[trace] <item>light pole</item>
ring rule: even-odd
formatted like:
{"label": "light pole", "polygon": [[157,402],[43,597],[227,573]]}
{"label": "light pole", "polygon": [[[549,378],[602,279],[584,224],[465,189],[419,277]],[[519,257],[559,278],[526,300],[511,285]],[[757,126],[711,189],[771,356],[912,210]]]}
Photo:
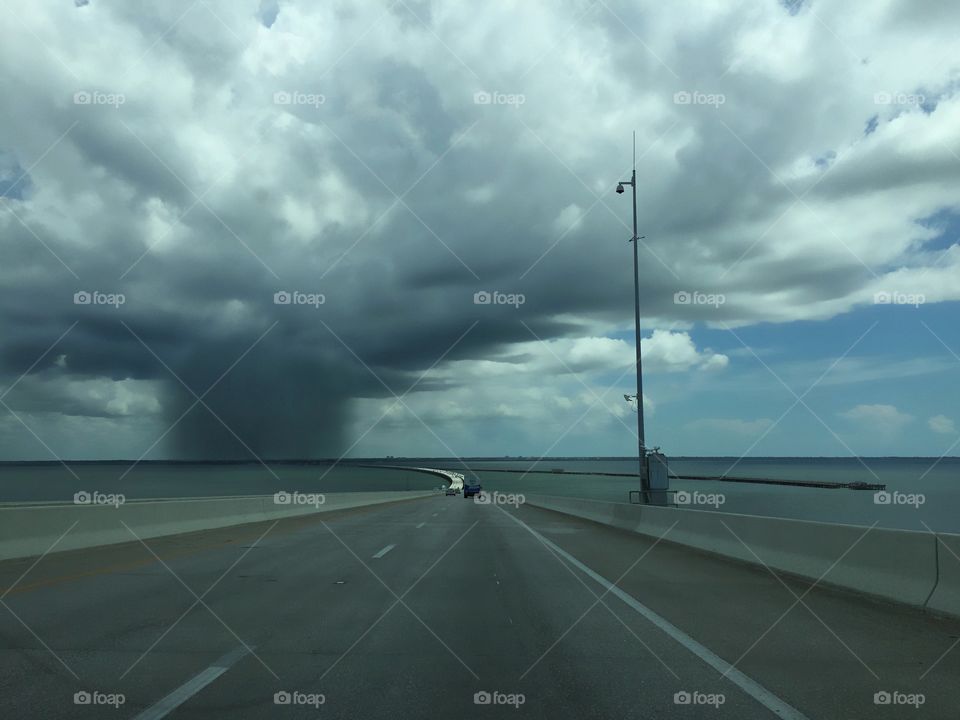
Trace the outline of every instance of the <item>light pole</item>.
{"label": "light pole", "polygon": [[635,312],[636,379],[637,391],[636,397],[637,410],[638,457],[642,503],[649,503],[650,497],[649,477],[645,467],[646,461],[644,426],[644,416],[642,400],[641,330],[640,323],[639,282],[638,259],[638,230],[637,226],[636,173],[636,141],[634,130],[633,139],[633,172],[630,180],[619,182],[615,191],[621,195],[624,191],[624,185],[630,185],[632,189],[633,209],[633,236],[630,240],[633,244],[634,296]]}

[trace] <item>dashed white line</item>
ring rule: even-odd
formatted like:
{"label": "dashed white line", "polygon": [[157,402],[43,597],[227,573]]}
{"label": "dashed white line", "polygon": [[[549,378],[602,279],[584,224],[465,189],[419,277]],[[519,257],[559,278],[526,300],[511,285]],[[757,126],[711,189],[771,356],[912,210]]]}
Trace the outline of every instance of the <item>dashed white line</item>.
{"label": "dashed white line", "polygon": [[422,522],[416,526],[416,529],[419,529],[425,526],[426,522]]}
{"label": "dashed white line", "polygon": [[394,544],[390,544],[385,547],[372,556],[374,560],[375,559],[380,559],[392,550],[396,545]]}
{"label": "dashed white line", "polygon": [[135,720],[160,720],[177,708],[219,677],[238,661],[248,654],[253,648],[243,647],[225,655],[201,672],[173,691],[157,703],[136,716]]}

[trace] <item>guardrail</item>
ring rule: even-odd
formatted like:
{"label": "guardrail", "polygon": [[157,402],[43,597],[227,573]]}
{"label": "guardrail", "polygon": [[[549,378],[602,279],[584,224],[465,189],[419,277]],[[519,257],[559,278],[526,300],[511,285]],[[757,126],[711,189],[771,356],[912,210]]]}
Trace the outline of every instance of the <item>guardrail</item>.
{"label": "guardrail", "polygon": [[926,608],[934,613],[960,617],[960,534],[936,533],[937,543],[936,549],[938,557],[938,581],[926,604]]}
{"label": "guardrail", "polygon": [[459,490],[463,490],[465,476],[461,473],[431,468],[410,467],[405,469],[407,469],[432,474],[446,479],[450,485],[450,489]]}
{"label": "guardrail", "polygon": [[65,504],[61,503],[7,504],[0,507],[0,560],[38,555],[51,551],[61,551],[127,542],[150,538],[321,512],[325,512],[412,499],[434,495],[435,491],[391,491],[330,493],[277,493],[272,495],[189,498],[126,501],[121,504]]}
{"label": "guardrail", "polygon": [[559,512],[686,546],[727,558],[761,566],[816,582],[907,605],[936,614],[960,618],[960,535],[869,527],[601,501],[559,496],[526,495],[526,504]]}
{"label": "guardrail", "polygon": [[414,467],[405,465],[383,464],[377,464],[353,464],[354,467],[381,468],[415,471],[433,475],[445,479],[450,485],[452,489],[463,490],[465,476],[461,473],[434,468]]}

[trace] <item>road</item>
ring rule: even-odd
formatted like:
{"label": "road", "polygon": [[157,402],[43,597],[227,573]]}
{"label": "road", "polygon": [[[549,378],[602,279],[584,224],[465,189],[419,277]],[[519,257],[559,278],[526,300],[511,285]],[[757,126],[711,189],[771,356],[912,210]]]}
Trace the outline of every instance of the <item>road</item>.
{"label": "road", "polygon": [[[960,624],[797,581],[672,545],[539,509],[475,504],[459,496],[437,497],[259,524],[0,563],[0,717],[9,718],[542,718],[960,718]],[[902,693],[893,697],[923,705],[875,705],[876,692]],[[101,702],[123,704],[74,704],[75,693],[87,692]],[[475,694],[487,692],[497,703],[476,704]],[[290,693],[291,704],[275,704],[275,693]]]}

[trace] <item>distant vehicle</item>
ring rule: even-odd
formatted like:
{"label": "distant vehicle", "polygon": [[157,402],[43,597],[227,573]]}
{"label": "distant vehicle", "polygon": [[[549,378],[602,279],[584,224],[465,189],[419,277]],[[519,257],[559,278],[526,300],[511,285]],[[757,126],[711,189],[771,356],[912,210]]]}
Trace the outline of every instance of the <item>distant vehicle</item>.
{"label": "distant vehicle", "polygon": [[482,487],[479,482],[474,483],[465,483],[464,486],[463,493],[464,499],[474,495],[478,495],[481,491]]}
{"label": "distant vehicle", "polygon": [[457,495],[458,491],[455,489],[451,487],[452,488],[447,488],[444,494],[448,496],[453,495]]}

